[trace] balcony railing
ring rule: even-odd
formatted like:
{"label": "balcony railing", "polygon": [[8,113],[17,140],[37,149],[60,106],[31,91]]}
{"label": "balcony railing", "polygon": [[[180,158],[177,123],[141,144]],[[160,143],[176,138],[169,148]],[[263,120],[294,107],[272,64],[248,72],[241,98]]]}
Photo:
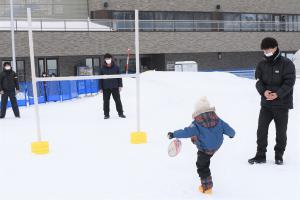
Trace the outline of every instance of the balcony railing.
{"label": "balcony railing", "polygon": [[[263,21],[226,21],[204,20],[139,20],[140,27],[140,31],[147,32],[300,32],[300,22],[285,22]],[[33,31],[109,31],[107,32],[116,31],[134,31],[134,20],[70,20],[48,19],[34,19],[32,23]],[[15,31],[27,31],[27,19],[17,19],[14,24],[15,26]],[[10,31],[10,23],[9,19],[0,19],[0,31]]]}

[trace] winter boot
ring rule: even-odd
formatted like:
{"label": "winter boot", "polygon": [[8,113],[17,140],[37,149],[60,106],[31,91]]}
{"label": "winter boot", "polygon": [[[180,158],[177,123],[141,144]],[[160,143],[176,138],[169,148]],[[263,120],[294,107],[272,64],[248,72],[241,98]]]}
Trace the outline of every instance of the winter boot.
{"label": "winter boot", "polygon": [[248,160],[248,163],[251,164],[255,164],[255,163],[259,164],[266,163],[266,158],[265,154],[256,154],[256,156]]}
{"label": "winter boot", "polygon": [[208,194],[212,194],[212,188],[213,186],[212,177],[210,176],[206,178],[201,178],[201,187],[200,185],[198,189],[201,193]]}
{"label": "winter boot", "polygon": [[277,154],[276,152],[275,157],[275,164],[279,165],[283,165],[283,161],[282,154]]}
{"label": "winter boot", "polygon": [[122,113],[118,115],[120,116],[118,117],[122,118],[126,118],[126,116]]}

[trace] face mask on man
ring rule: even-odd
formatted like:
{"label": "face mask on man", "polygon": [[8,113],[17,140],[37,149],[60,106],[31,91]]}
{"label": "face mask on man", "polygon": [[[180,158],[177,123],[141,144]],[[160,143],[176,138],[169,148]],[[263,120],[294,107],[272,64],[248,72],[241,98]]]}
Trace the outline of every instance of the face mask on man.
{"label": "face mask on man", "polygon": [[273,53],[271,52],[267,53],[265,53],[263,54],[267,57],[269,57],[273,56]]}
{"label": "face mask on man", "polygon": [[106,62],[109,66],[112,62],[112,59],[105,59]]}
{"label": "face mask on man", "polygon": [[6,70],[11,70],[11,66],[8,65],[3,68]]}

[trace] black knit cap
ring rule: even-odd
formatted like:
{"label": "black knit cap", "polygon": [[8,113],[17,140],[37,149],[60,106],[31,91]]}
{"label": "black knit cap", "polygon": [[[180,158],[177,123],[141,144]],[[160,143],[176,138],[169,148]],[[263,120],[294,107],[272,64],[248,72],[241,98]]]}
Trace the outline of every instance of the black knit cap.
{"label": "black knit cap", "polygon": [[112,55],[108,53],[107,52],[104,56],[104,59],[111,58],[112,58]]}
{"label": "black knit cap", "polygon": [[6,65],[11,66],[10,62],[4,62],[3,65],[3,67],[8,66]]}
{"label": "black knit cap", "polygon": [[263,50],[273,48],[278,47],[278,43],[277,40],[271,37],[267,37],[263,39],[261,43],[261,49]]}

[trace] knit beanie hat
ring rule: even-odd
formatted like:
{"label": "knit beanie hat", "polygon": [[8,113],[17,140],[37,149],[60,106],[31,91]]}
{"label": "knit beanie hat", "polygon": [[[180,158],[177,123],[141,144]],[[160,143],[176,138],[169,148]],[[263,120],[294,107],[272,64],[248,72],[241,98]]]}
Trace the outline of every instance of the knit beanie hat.
{"label": "knit beanie hat", "polygon": [[209,101],[208,101],[207,97],[200,97],[196,103],[195,106],[195,110],[193,114],[192,115],[193,119],[194,118],[203,113],[215,111],[215,107],[210,105]]}

